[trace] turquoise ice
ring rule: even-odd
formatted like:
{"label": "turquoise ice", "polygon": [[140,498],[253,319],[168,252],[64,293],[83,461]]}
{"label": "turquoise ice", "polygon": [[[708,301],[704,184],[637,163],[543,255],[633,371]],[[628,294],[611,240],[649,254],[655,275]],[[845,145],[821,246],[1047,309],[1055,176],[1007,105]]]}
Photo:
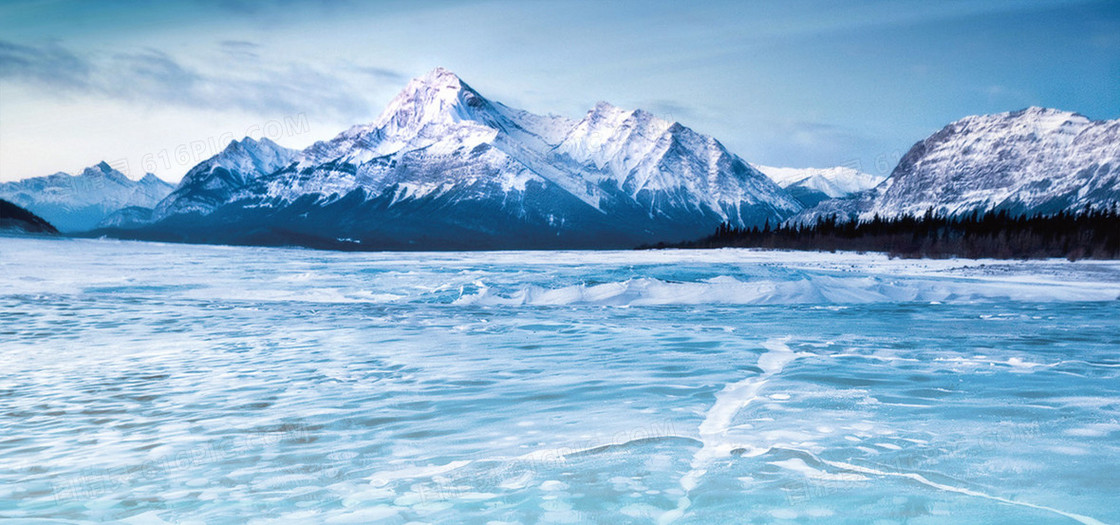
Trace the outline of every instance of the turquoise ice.
{"label": "turquoise ice", "polygon": [[489,523],[961,523],[1117,523],[1120,511],[1120,262],[901,261],[875,255],[745,251],[417,253],[351,253],[104,241],[0,238],[0,522],[23,523]]}

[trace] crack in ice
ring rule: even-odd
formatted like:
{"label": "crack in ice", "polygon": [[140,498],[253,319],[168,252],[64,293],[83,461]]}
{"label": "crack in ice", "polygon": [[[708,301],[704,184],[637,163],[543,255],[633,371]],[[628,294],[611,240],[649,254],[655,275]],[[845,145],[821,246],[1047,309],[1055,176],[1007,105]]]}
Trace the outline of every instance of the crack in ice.
{"label": "crack in ice", "polygon": [[[1085,525],[1105,525],[1101,521],[1082,515],[1028,502],[1018,501],[969,489],[936,482],[918,473],[885,471],[838,461],[826,460],[811,452],[795,448],[770,446],[760,447],[735,443],[725,439],[735,415],[759,398],[759,392],[772,377],[782,372],[787,365],[797,358],[811,354],[794,352],[787,345],[788,338],[768,340],[761,345],[768,350],[758,357],[757,365],[763,373],[725,386],[716,396],[716,401],[709,409],[704,420],[699,427],[701,449],[695,453],[688,472],[681,478],[680,483],[686,494],[677,501],[677,507],[664,513],[659,520],[660,525],[672,523],[682,517],[691,505],[690,494],[715,460],[731,457],[733,451],[743,451],[743,456],[755,457],[777,450],[789,450],[802,453],[820,463],[848,472],[853,476],[867,475],[905,478],[937,490],[986,499],[1005,504],[1050,512],[1076,521]],[[801,460],[790,460],[780,466],[806,474],[806,470],[813,470]],[[844,478],[845,474],[829,474],[823,472],[819,475],[832,479]]]}
{"label": "crack in ice", "polygon": [[[767,340],[761,345],[768,350],[758,357],[757,365],[763,373],[726,386],[716,396],[716,401],[709,409],[704,420],[698,428],[702,447],[694,456],[689,470],[681,479],[680,483],[686,494],[678,500],[678,507],[662,515],[658,523],[671,523],[683,516],[691,504],[688,494],[695,488],[713,461],[720,458],[730,457],[733,450],[746,448],[724,439],[736,414],[758,398],[758,393],[771,377],[781,372],[786,365],[798,357],[810,354],[793,352],[785,343],[789,338]],[[745,455],[758,455],[769,449],[752,449]]]}

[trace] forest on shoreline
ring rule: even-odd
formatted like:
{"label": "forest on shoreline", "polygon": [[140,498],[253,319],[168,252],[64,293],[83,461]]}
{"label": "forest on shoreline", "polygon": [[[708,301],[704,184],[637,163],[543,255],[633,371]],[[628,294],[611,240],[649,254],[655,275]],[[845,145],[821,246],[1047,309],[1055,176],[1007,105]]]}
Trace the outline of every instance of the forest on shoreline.
{"label": "forest on shoreline", "polygon": [[842,221],[835,215],[820,218],[809,224],[789,222],[773,227],[767,222],[763,227],[741,228],[722,223],[712,235],[699,240],[675,244],[660,244],[643,248],[713,248],[734,247],[826,251],[872,251],[905,258],[977,258],[1028,259],[1062,257],[1070,260],[1089,259],[1120,259],[1120,212],[1114,207],[1105,209],[1085,209],[1078,212],[1064,211],[1052,214],[1014,215],[1005,210],[973,213],[954,216],[935,213],[932,209],[920,217],[906,216],[885,219],[878,216],[866,221]]}

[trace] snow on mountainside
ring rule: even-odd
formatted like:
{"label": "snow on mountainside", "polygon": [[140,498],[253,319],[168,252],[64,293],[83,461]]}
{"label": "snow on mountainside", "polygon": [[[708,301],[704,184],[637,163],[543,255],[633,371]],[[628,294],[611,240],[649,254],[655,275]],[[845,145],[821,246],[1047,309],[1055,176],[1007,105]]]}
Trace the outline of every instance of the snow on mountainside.
{"label": "snow on mountainside", "polygon": [[735,224],[754,223],[756,218],[743,216],[741,211],[744,206],[774,206],[775,211],[796,211],[800,206],[762,174],[728,151],[715,139],[698,133],[678,123],[666,121],[642,110],[627,111],[601,102],[576,125],[556,148],[557,152],[582,165],[597,182],[609,181],[635,200],[642,200],[642,195],[663,195],[667,198],[658,204],[685,208],[692,207],[715,210],[725,219]]}
{"label": "snow on mountainside", "polygon": [[[543,155],[550,147],[547,142],[563,135],[573,123],[561,117],[540,117],[487,100],[446,69],[436,69],[425,77],[412,80],[391,102],[379,118],[371,124],[355,126],[329,141],[316,143],[302,152],[294,170],[301,176],[276,178],[268,184],[267,195],[274,204],[293,201],[307,194],[319,195],[328,202],[360,187],[374,196],[394,187],[398,198],[419,198],[450,190],[454,186],[497,182],[503,190],[521,190],[529,179],[550,180],[589,202],[593,197],[578,179],[544,165]],[[409,160],[409,170],[396,170],[389,160]],[[491,169],[451,169],[447,162],[457,165],[466,163]]]}
{"label": "snow on mountainside", "polygon": [[752,165],[757,169],[769,177],[808,207],[828,199],[841,198],[873,188],[884,181],[886,176],[877,176],[846,167],[816,168],[793,168]]}
{"label": "snow on mountainside", "polygon": [[[163,212],[182,199],[177,195],[161,204],[151,231],[164,231],[167,238],[206,239],[220,230],[223,242],[291,243],[335,246],[336,240],[365,248],[625,247],[647,242],[682,240],[708,235],[722,221],[747,225],[784,219],[803,207],[768,178],[725,149],[718,141],[640,110],[626,111],[601,102],[581,120],[531,114],[487,99],[448,70],[438,69],[410,82],[375,122],[350,128],[329,141],[318,142],[291,158],[278,156],[274,173],[261,168],[240,187],[225,186],[230,195],[190,209],[206,214],[208,225],[187,223]],[[212,170],[202,164],[191,172]]]}
{"label": "snow on mountainside", "polygon": [[1086,206],[1110,206],[1120,202],[1120,120],[1092,121],[1079,114],[1044,108],[1032,107],[1020,111],[967,117],[952,123],[914,146],[901,160],[886,182],[878,187],[845,200],[828,201],[799,215],[797,220],[812,220],[818,216],[831,214],[868,219],[874,216],[920,215],[931,208],[940,213],[953,214],[999,209],[1028,214],[1082,209]]}
{"label": "snow on mountainside", "polygon": [[133,181],[103,161],[77,175],[62,173],[0,184],[0,196],[42,217],[62,231],[83,231],[91,229],[107,216],[117,210],[129,206],[152,207],[172,190],[172,185],[149,173],[138,181]]}
{"label": "snow on mountainside", "polygon": [[[173,215],[194,213],[206,214],[229,201],[230,197],[249,183],[264,175],[269,174],[292,163],[298,151],[282,147],[267,138],[256,141],[248,136],[239,141],[232,141],[223,151],[193,167],[183,178],[173,192],[158,204],[148,220],[159,220]],[[104,226],[121,226],[110,223]],[[139,217],[133,213],[132,219]]]}

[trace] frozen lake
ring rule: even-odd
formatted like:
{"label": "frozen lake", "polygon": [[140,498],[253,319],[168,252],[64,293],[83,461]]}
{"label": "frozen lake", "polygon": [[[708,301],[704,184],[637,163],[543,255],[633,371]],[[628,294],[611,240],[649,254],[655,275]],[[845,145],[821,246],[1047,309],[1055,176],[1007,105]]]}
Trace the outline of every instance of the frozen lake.
{"label": "frozen lake", "polygon": [[420,253],[355,253],[101,241],[0,238],[0,521],[15,523],[405,523],[409,522],[532,523],[869,523],[1119,523],[1120,505],[1120,262],[901,261],[875,255],[743,251]]}

